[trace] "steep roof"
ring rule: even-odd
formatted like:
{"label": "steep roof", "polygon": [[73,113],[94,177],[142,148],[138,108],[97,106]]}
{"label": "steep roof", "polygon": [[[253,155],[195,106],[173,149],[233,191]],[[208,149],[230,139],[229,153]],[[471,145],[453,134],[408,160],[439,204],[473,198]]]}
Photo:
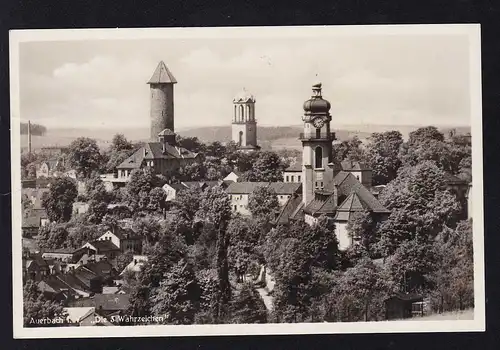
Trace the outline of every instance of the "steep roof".
{"label": "steep roof", "polygon": [[109,311],[122,310],[126,310],[130,304],[129,299],[129,295],[125,294],[95,294],[94,297],[77,299],[70,304],[75,307],[95,307],[97,311],[102,308],[102,310]]}
{"label": "steep roof", "polygon": [[273,190],[279,195],[288,195],[296,193],[301,192],[302,187],[302,183],[289,183],[277,182],[273,182],[269,184],[269,188]]}
{"label": "steep roof", "polygon": [[343,171],[364,171],[371,170],[369,166],[365,163],[354,161],[353,161],[346,160],[341,162],[341,167]]}
{"label": "steep roof", "polygon": [[152,76],[148,82],[148,84],[175,84],[178,82],[177,81],[173,75],[169,70],[163,61],[160,61]]}
{"label": "steep roof", "polygon": [[169,143],[152,142],[148,142],[128,158],[124,160],[121,164],[117,166],[117,169],[136,169],[141,167],[144,160],[167,159],[194,159],[199,155],[184,148],[168,144]]}
{"label": "steep roof", "polygon": [[187,186],[186,186],[181,183],[172,183],[170,184],[165,184],[164,187],[167,186],[169,186],[177,191],[179,191],[187,189]]}
{"label": "steep roof", "polygon": [[292,195],[287,201],[275,221],[276,224],[286,224],[294,213],[297,208],[302,202],[302,196],[300,195]]}
{"label": "steep roof", "polygon": [[233,182],[228,186],[227,191],[230,194],[250,194],[254,192],[258,187],[267,187],[269,183],[265,182]]}
{"label": "steep roof", "polygon": [[82,266],[85,268],[89,270],[98,276],[105,277],[109,276],[113,274],[113,267],[111,263],[107,261],[103,260],[105,261],[94,262],[88,263]]}
{"label": "steep roof", "polygon": [[444,176],[444,177],[446,184],[451,185],[467,185],[467,181],[464,180],[459,178],[456,176],[447,172],[446,172]]}
{"label": "steep roof", "polygon": [[302,170],[302,165],[298,162],[295,163],[291,165],[287,168],[286,167],[285,172],[301,172]]}
{"label": "steep roof", "polygon": [[119,250],[120,248],[115,245],[115,244],[108,240],[96,240],[94,241],[88,242],[100,252],[104,252],[111,251]]}

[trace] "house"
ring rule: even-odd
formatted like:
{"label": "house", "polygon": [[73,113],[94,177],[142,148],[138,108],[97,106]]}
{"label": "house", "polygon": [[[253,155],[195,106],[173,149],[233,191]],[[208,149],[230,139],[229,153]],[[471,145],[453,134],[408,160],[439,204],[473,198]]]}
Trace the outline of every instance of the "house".
{"label": "house", "polygon": [[204,191],[204,190],[215,187],[219,186],[225,189],[226,185],[227,184],[223,181],[186,181],[181,183],[183,185],[187,188]]}
{"label": "house", "polygon": [[24,279],[30,279],[35,281],[39,281],[46,277],[50,275],[50,270],[49,266],[40,254],[29,254],[24,256],[23,256],[22,260],[23,276]]}
{"label": "house", "polygon": [[39,228],[46,226],[49,222],[49,220],[45,209],[37,209],[33,208],[24,210],[21,226],[22,226],[22,232],[24,237],[32,237],[38,234]]}
{"label": "house", "polygon": [[[93,292],[90,288],[90,283],[86,279],[80,280],[74,272],[74,270],[67,273],[55,276],[51,279],[43,281],[51,288],[57,287],[61,290],[66,290],[70,293],[74,294],[74,299],[85,297],[89,297]],[[61,282],[62,284],[65,287],[61,287]],[[94,289],[99,290],[97,287]]]}
{"label": "house", "polygon": [[66,307],[62,310],[67,314],[66,321],[73,326],[94,326],[96,323],[96,316],[95,307]]}
{"label": "house", "polygon": [[166,195],[166,200],[167,202],[175,200],[179,192],[183,191],[184,190],[188,188],[184,185],[179,183],[174,183],[170,184],[166,184],[161,188],[165,191]]}
{"label": "house", "polygon": [[372,169],[365,163],[360,162],[356,161],[346,160],[340,163],[342,171],[348,172],[352,174],[361,184],[368,188],[372,188]]}
{"label": "house", "polygon": [[187,164],[191,164],[199,160],[199,155],[181,147],[175,142],[175,133],[167,128],[158,134],[158,142],[150,142],[146,143],[127,159],[117,166],[117,179],[129,179],[132,172],[137,169],[143,169],[147,167],[151,169],[154,174],[161,174],[167,176],[172,172]]}
{"label": "house", "polygon": [[249,215],[251,214],[248,206],[251,194],[259,187],[266,187],[276,192],[277,198],[280,205],[284,205],[292,195],[301,193],[302,187],[300,183],[288,183],[278,182],[274,183],[270,182],[232,182],[226,190],[229,195],[231,200],[231,207],[232,211],[245,215]]}
{"label": "house", "polygon": [[69,304],[73,307],[94,307],[98,315],[106,317],[119,314],[125,312],[128,308],[130,304],[129,295],[125,294],[96,294],[92,296],[87,298],[81,298],[73,301]]}
{"label": "house", "polygon": [[81,248],[88,248],[96,252],[96,254],[102,255],[106,256],[108,260],[114,260],[121,251],[120,247],[116,245],[109,239],[107,240],[103,239],[101,240],[96,240],[89,242],[85,243]]}
{"label": "house", "polygon": [[39,209],[43,208],[42,207],[42,200],[45,195],[49,193],[49,188],[39,188],[33,187],[31,188],[22,188],[21,193],[24,199],[30,202],[33,207]]}
{"label": "house", "polygon": [[283,181],[286,183],[301,183],[302,167],[302,165],[298,163],[295,163],[284,170],[283,175]]}
{"label": "house", "polygon": [[120,276],[122,276],[128,271],[134,272],[135,273],[140,272],[142,268],[144,265],[148,260],[147,256],[143,255],[134,255],[132,260],[124,269],[120,274]]}
{"label": "house", "polygon": [[123,228],[123,227],[118,226],[112,229],[114,230],[109,230],[102,235],[96,240],[101,241],[106,241],[110,242],[119,248],[120,252],[124,252],[131,251],[137,253],[142,253],[142,243],[143,237],[140,235],[134,232],[131,228],[127,227]]}
{"label": "house", "polygon": [[58,159],[51,159],[46,161],[42,162],[36,171],[36,177],[39,178],[47,178],[52,177],[58,168],[59,168],[60,164]]}
{"label": "house", "polygon": [[48,259],[53,259],[57,261],[67,263],[67,264],[76,263],[80,260],[82,256],[86,254],[88,255],[92,255],[96,254],[96,250],[91,248],[85,247],[77,249],[70,248],[48,249],[43,251],[42,255],[43,259],[50,260]]}
{"label": "house", "polygon": [[395,293],[394,295],[388,298],[384,301],[385,309],[385,316],[386,320],[391,320],[400,319],[411,318],[415,310],[416,312],[422,312],[421,304],[423,301],[423,297],[417,294]]}
{"label": "house", "polygon": [[72,208],[73,215],[80,215],[86,213],[89,209],[89,204],[86,202],[74,202],[73,205],[73,210]]}
{"label": "house", "polygon": [[[58,276],[51,275],[45,278],[38,283],[38,287],[39,291],[43,293],[45,297],[51,300],[56,300],[63,301],[81,296],[80,294],[71,287],[62,279]],[[88,293],[82,294],[88,296]]]}
{"label": "house", "polygon": [[223,180],[223,181],[227,181],[238,182],[238,180],[241,180],[242,174],[241,172],[237,171],[233,171],[227,175]]}

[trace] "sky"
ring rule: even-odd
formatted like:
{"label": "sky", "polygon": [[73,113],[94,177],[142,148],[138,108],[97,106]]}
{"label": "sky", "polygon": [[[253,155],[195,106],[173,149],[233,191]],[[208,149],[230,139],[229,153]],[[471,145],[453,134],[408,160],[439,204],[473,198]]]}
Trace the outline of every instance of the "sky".
{"label": "sky", "polygon": [[323,85],[323,97],[331,102],[332,124],[432,125],[470,125],[469,43],[466,35],[386,35],[326,37],[272,37],[271,31],[269,37],[219,38],[174,38],[142,40],[105,40],[22,42],[19,47],[20,120],[43,124],[49,128],[81,127],[86,128],[149,127],[149,88],[147,82],[162,59],[179,82],[175,85],[175,129],[191,127],[229,125],[232,118],[232,99],[244,88],[256,97],[256,117],[259,125],[300,125],[303,102],[310,97],[312,84],[320,81]]}

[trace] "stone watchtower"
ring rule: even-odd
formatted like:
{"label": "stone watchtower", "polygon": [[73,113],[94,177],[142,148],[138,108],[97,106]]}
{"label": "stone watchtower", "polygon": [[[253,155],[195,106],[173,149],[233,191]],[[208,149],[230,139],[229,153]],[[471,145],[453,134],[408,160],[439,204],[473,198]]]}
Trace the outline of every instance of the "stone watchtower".
{"label": "stone watchtower", "polygon": [[151,97],[150,108],[150,116],[151,120],[150,137],[151,141],[156,142],[158,138],[158,134],[164,130],[168,129],[174,132],[174,86],[177,82],[175,78],[163,61],[160,61],[157,67],[148,83],[150,86]]}
{"label": "stone watchtower", "polygon": [[250,151],[260,149],[257,145],[257,125],[255,117],[255,97],[247,92],[248,91],[244,90],[233,99],[233,107],[234,111],[232,121],[232,140],[237,144],[239,149]]}

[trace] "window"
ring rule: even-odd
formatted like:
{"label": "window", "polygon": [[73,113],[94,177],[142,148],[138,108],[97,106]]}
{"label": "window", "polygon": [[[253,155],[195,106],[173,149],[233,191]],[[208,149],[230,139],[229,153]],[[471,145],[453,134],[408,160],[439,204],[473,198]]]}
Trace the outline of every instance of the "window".
{"label": "window", "polygon": [[322,147],[318,146],[315,150],[315,168],[323,168],[323,156]]}
{"label": "window", "polygon": [[359,174],[358,176],[357,174],[356,178],[359,182],[360,179]]}
{"label": "window", "polygon": [[286,182],[289,182],[289,176],[286,176]]}
{"label": "window", "polygon": [[238,210],[237,209],[237,205],[234,205],[234,211]]}
{"label": "window", "polygon": [[243,139],[243,131],[241,131],[240,130],[239,135],[238,145],[241,146],[243,142],[242,143]]}
{"label": "window", "polygon": [[301,176],[299,174],[298,176],[298,182],[302,181],[301,180]]}

